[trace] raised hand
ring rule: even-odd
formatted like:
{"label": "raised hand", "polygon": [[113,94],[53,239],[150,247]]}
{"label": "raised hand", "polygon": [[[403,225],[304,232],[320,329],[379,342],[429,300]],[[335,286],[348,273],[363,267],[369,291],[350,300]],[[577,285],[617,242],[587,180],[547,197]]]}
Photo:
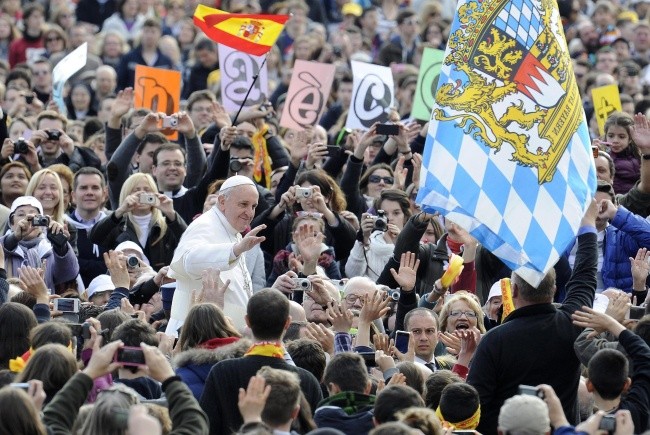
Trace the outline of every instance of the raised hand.
{"label": "raised hand", "polygon": [[257,422],[261,422],[261,416],[271,391],[271,386],[266,384],[265,380],[261,375],[257,375],[250,378],[247,389],[240,388],[238,396],[238,407],[243,419],[244,423]]}
{"label": "raised hand", "polygon": [[321,253],[324,236],[321,232],[316,233],[316,227],[312,224],[299,225],[297,234],[294,237],[294,243],[297,245],[299,252],[305,263],[312,263],[317,261]]}
{"label": "raised hand", "polygon": [[222,308],[225,306],[225,294],[229,287],[231,281],[229,279],[224,282],[220,279],[220,271],[210,268],[202,272],[202,291],[204,296],[205,302],[211,302]]}
{"label": "raised hand", "polygon": [[308,169],[314,169],[317,163],[321,162],[328,157],[328,149],[326,144],[321,143],[317,142],[309,145],[308,148],[307,158],[304,166]]}
{"label": "raised hand", "polygon": [[416,254],[411,252],[406,252],[401,255],[399,272],[396,272],[394,268],[391,268],[391,274],[402,290],[408,292],[412,291],[415,287],[417,279],[417,271],[421,262]]}
{"label": "raised hand", "polygon": [[351,311],[338,302],[332,301],[328,306],[326,313],[327,318],[336,333],[345,333],[349,332],[352,326],[354,317]]}
{"label": "raised hand", "polygon": [[359,322],[367,323],[368,324],[384,316],[389,310],[388,303],[389,305],[389,300],[384,293],[377,290],[375,290],[371,293],[363,296],[364,303],[359,316]]}
{"label": "raised hand", "polygon": [[196,132],[194,124],[191,118],[188,113],[184,111],[181,111],[173,115],[177,117],[178,122],[175,128],[178,132],[182,133],[186,138],[190,139],[196,137]]}
{"label": "raised hand", "polygon": [[313,323],[308,323],[305,333],[307,337],[321,344],[325,352],[333,356],[334,354],[334,332],[325,326],[321,324]]}
{"label": "raised hand", "polygon": [[36,298],[37,303],[49,303],[49,291],[43,279],[36,268],[27,265],[21,267],[19,270],[19,274],[21,281],[27,286],[27,292]]}
{"label": "raised hand", "polygon": [[630,257],[631,267],[631,271],[634,282],[643,285],[645,288],[645,282],[647,278],[650,273],[650,253],[647,248],[640,248],[637,252],[635,258]]}
{"label": "raised hand", "polygon": [[263,236],[257,236],[258,233],[266,228],[266,225],[262,224],[254,228],[245,235],[242,240],[235,244],[233,248],[233,253],[237,258],[243,253],[248,251],[257,245],[263,242],[266,238]]}
{"label": "raised hand", "polygon": [[212,103],[212,114],[213,120],[217,127],[221,129],[232,126],[232,120],[227,112],[223,106],[216,101]]}
{"label": "raised hand", "polygon": [[650,120],[644,115],[640,113],[634,115],[634,120],[635,124],[632,130],[632,138],[634,142],[639,149],[642,154],[650,154]]}
{"label": "raised hand", "polygon": [[605,313],[610,316],[617,321],[622,323],[625,319],[625,317],[629,310],[630,305],[630,295],[626,293],[620,292],[608,300],[609,302]]}
{"label": "raised hand", "polygon": [[109,272],[112,281],[116,288],[120,287],[130,289],[130,279],[125,261],[122,260],[119,252],[113,251],[112,250],[103,254],[104,260]]}
{"label": "raised hand", "polygon": [[114,101],[111,106],[110,116],[118,120],[130,110],[133,106],[134,97],[134,93],[133,88],[128,87],[121,91],[119,91]]}

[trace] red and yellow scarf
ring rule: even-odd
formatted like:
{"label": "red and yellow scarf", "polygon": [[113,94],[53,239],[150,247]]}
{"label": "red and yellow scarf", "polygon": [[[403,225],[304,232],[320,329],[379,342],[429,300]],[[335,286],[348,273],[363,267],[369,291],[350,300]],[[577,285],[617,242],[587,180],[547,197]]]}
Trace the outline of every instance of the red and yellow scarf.
{"label": "red and yellow scarf", "polygon": [[[254,168],[253,173],[254,181],[265,186],[266,188],[270,188],[271,182],[271,175],[272,169],[271,160],[268,152],[266,140],[264,136],[268,131],[268,126],[266,124],[253,135],[252,141],[254,149]],[[264,183],[261,183],[262,179],[262,175],[264,175]]]}
{"label": "red and yellow scarf", "polygon": [[284,359],[284,349],[281,342],[262,341],[264,342],[258,342],[252,345],[245,354],[244,356],[263,356],[279,358]]}

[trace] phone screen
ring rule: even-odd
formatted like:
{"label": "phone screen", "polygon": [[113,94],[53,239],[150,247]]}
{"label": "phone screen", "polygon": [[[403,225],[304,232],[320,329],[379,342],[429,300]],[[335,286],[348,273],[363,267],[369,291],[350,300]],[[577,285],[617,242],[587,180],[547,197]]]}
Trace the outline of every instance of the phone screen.
{"label": "phone screen", "polygon": [[119,349],[118,348],[116,361],[118,362],[125,363],[125,365],[133,364],[134,365],[144,365],[145,363],[144,355],[142,349],[138,348],[132,348],[127,347]]}
{"label": "phone screen", "polygon": [[405,331],[398,331],[396,332],[395,341],[395,346],[399,352],[403,353],[407,353],[408,349],[408,345],[410,336],[410,333]]}

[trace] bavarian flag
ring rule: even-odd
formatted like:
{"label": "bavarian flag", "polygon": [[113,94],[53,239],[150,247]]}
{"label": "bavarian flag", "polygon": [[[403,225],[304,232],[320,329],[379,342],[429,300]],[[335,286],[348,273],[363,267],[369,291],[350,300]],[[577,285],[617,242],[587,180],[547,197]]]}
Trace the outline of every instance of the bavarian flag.
{"label": "bavarian flag", "polygon": [[209,38],[218,43],[226,45],[237,50],[258,56],[266,54],[275,43],[282,31],[285,23],[289,19],[288,15],[233,14],[218,9],[210,8],[200,4],[195,11],[194,22]]}
{"label": "bavarian flag", "polygon": [[575,238],[582,218],[595,193],[596,177],[589,132],[555,0],[459,0],[456,16],[452,25],[435,95],[423,158],[422,176],[417,201],[426,212],[438,211],[468,231],[486,248],[533,286],[537,285]]}

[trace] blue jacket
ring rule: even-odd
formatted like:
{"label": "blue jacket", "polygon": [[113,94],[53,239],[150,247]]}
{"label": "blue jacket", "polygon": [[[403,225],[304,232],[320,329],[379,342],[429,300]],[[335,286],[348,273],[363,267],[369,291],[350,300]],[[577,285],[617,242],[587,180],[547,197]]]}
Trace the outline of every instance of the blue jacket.
{"label": "blue jacket", "polygon": [[[158,50],[156,61],[153,65],[148,65],[142,55],[142,47],[138,46],[122,56],[117,71],[118,77],[117,90],[122,90],[127,87],[134,87],[135,69],[137,65],[143,65],[162,69],[173,70],[174,66],[171,59]],[[163,93],[167,92],[163,83],[156,83],[157,87]],[[159,106],[157,111],[169,113],[168,108]],[[171,101],[170,97],[167,101]]]}
{"label": "blue jacket", "polygon": [[601,272],[604,288],[613,287],[632,293],[633,282],[629,257],[634,258],[639,248],[650,247],[650,223],[643,218],[630,212],[626,208],[619,206],[618,210],[610,225],[606,228],[603,252],[603,261]]}

